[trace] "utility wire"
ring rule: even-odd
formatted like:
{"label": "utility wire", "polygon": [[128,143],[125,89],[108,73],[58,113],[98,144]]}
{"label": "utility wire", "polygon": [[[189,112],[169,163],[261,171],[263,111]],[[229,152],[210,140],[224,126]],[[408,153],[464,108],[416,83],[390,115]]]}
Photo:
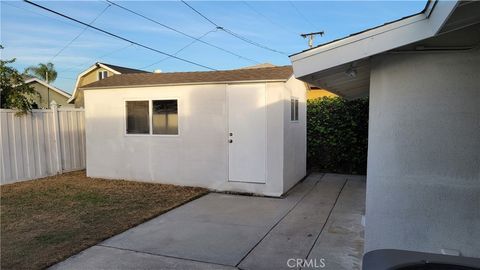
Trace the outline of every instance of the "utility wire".
{"label": "utility wire", "polygon": [[204,15],[200,12],[194,8],[186,2],[182,0],[181,0],[183,3],[199,15],[212,24],[218,28],[223,28],[221,27],[217,24]]}
{"label": "utility wire", "polygon": [[[198,40],[194,40],[189,43],[172,54],[175,55],[176,55],[187,48],[194,44]],[[165,57],[161,59],[160,60],[146,66],[140,67],[140,69],[144,69],[155,65],[160,63],[170,58],[171,57]],[[206,36],[207,35],[218,30],[217,28],[214,29],[209,31],[204,34],[198,38],[199,40]]]}
{"label": "utility wire", "polygon": [[284,55],[288,55],[287,53],[273,49],[261,44],[251,40],[236,33],[228,29],[224,29],[222,28],[221,30],[245,42],[253,45],[263,49],[278,53]]}
{"label": "utility wire", "polygon": [[223,31],[233,36],[234,37],[243,41],[250,44],[261,48],[267,50],[284,55],[287,55],[287,53],[271,48],[267,46],[251,40],[236,33],[217,24],[203,14],[183,0],[181,0],[184,4],[213,25],[218,29]]}
{"label": "utility wire", "polygon": [[257,14],[262,17],[271,24],[281,29],[287,33],[297,35],[300,33],[297,33],[282,25],[274,21],[268,17],[258,10],[252,5],[250,4],[246,1],[242,1],[247,7]]}
{"label": "utility wire", "polygon": [[[59,55],[67,48],[84,33],[88,28],[88,26],[85,26],[82,31],[69,42],[62,48],[52,57],[50,59],[48,62],[50,62],[56,58]],[[102,16],[111,5],[109,4],[91,21],[90,21],[89,25],[91,25],[101,16]]]}
{"label": "utility wire", "polygon": [[314,28],[312,29],[317,29],[317,27],[302,13],[292,1],[289,1],[290,4],[296,11],[304,20],[306,22],[311,26]]}
{"label": "utility wire", "polygon": [[0,3],[5,4],[6,4],[12,7],[25,11],[47,18],[58,21],[59,22],[72,26],[77,27],[82,27],[72,23],[68,22],[57,18],[55,17],[48,16],[44,14],[19,6],[14,5],[8,2],[10,2],[10,1],[3,1]]}
{"label": "utility wire", "polygon": [[[69,25],[75,27],[81,27],[79,25],[53,17],[31,10],[23,7],[14,5],[10,3],[7,1],[3,1],[2,4],[6,4],[12,7],[40,16],[53,20]],[[131,46],[134,46],[131,43],[119,49],[114,51],[112,51],[103,55],[96,57],[97,59],[101,59],[105,57],[113,54],[123,50]],[[92,61],[88,61],[70,68],[60,70],[57,72],[64,72],[69,71],[77,67],[83,66],[91,62]],[[57,76],[57,78],[59,78],[71,80],[76,80],[76,78],[72,78],[62,77]]]}
{"label": "utility wire", "polygon": [[[156,20],[146,16],[140,13],[123,6],[119,4],[109,0],[104,0],[107,2],[115,6],[145,19],[149,21],[159,25],[189,38],[204,44],[220,50],[242,59],[258,64],[259,62],[249,58],[243,56],[231,51],[215,45],[211,43],[204,41],[199,38],[195,37],[184,32],[167,25],[160,22]],[[218,30],[219,27],[216,26]]]}
{"label": "utility wire", "polygon": [[[134,45],[134,44],[131,43],[127,45],[122,47],[115,50],[99,56],[93,57],[91,58],[99,59],[99,60],[103,58],[114,54],[124,50]],[[77,67],[79,67],[83,66],[87,64],[91,64],[91,61],[87,61],[82,63],[66,69],[61,70],[58,72],[64,72],[69,71]]]}
{"label": "utility wire", "polygon": [[215,69],[186,59],[179,57],[173,55],[159,50],[146,45],[140,43],[126,38],[97,27],[93,26],[81,21],[64,14],[38,4],[27,0],[23,1],[27,3],[42,9],[60,16],[88,27],[108,35],[116,38],[133,44],[138,46],[164,55],[169,56],[178,60],[207,69],[212,70],[217,70]]}
{"label": "utility wire", "polygon": [[[76,24],[75,24],[68,21],[62,20],[58,18],[49,16],[20,6],[14,5],[10,3],[7,1],[3,1],[2,4],[6,4],[17,9],[21,10],[40,16],[53,20],[57,21],[70,26],[77,27],[81,28],[82,27]],[[109,53],[96,57],[97,59],[101,59],[107,56],[111,55],[127,48],[134,45],[130,43],[130,44],[117,50],[109,52]],[[57,72],[64,72],[69,71],[77,67],[83,66],[91,62],[92,61],[88,61],[70,68],[60,70]],[[73,78],[58,77],[56,78],[71,79]]]}

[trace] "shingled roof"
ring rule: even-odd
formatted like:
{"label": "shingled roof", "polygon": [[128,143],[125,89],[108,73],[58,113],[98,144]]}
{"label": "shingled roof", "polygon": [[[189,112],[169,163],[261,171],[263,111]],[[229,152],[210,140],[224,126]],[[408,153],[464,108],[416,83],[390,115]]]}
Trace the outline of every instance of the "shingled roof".
{"label": "shingled roof", "polygon": [[137,73],[148,73],[150,72],[142,70],[136,69],[134,69],[126,67],[118,66],[110,64],[104,63],[100,63],[100,62],[98,63],[106,66],[114,70],[119,72],[120,73],[124,74]]}
{"label": "shingled roof", "polygon": [[241,81],[259,81],[282,80],[286,80],[293,75],[293,70],[291,66],[278,66],[276,67],[271,67],[244,69],[240,69],[219,71],[193,72],[152,73],[137,73],[114,75],[87,85],[81,87],[82,89],[91,88],[109,88],[120,87],[176,84],[215,83]]}

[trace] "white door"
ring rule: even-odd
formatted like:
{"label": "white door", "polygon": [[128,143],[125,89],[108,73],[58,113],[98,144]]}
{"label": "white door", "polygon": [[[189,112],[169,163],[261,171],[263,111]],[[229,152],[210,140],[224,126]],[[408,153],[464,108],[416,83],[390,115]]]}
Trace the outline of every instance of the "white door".
{"label": "white door", "polygon": [[266,177],[266,103],[265,84],[245,84],[241,85],[227,85],[228,108],[229,144],[229,181],[251,182],[258,183],[265,183]]}

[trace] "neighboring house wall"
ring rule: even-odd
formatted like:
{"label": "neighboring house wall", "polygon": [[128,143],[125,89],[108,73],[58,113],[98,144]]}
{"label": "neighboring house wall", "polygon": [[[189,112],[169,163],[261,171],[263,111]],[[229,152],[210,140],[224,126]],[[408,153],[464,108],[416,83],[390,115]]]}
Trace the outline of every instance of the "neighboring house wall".
{"label": "neighboring house wall", "polygon": [[[85,85],[98,81],[98,72],[105,71],[107,71],[109,77],[115,74],[112,73],[112,72],[101,67],[97,67],[97,68],[88,73],[81,77],[78,83],[78,88],[79,88]],[[84,103],[84,94],[82,89],[78,89],[77,97],[75,98],[74,103],[76,108],[80,108],[85,106]]]}
{"label": "neighboring house wall", "polygon": [[323,89],[312,89],[307,91],[307,99],[310,100],[319,98],[324,97],[337,97],[338,95]]}
{"label": "neighboring house wall", "polygon": [[[227,89],[227,84],[193,85],[91,90],[85,90],[86,109],[87,163],[87,176],[147,181],[205,187],[213,189],[255,193],[278,196],[284,192],[283,179],[284,170],[283,153],[292,155],[284,152],[283,137],[283,119],[285,83],[266,83],[267,151],[267,177],[266,184],[260,184],[228,181],[228,156]],[[139,135],[125,135],[125,100],[163,99],[178,98],[179,136]],[[295,182],[301,179],[302,175]]]}
{"label": "neighboring house wall", "polygon": [[459,250],[463,256],[480,257],[480,228],[480,126],[480,78],[477,70],[480,59],[480,50],[466,52],[385,54],[373,58],[370,87],[370,113],[366,213],[366,251],[377,249],[401,249],[439,253],[444,249]]}
{"label": "neighboring house wall", "polygon": [[[283,135],[284,139],[283,143],[284,153],[284,184],[283,191],[286,192],[302,178],[306,175],[306,92],[306,84],[292,77],[292,78],[287,81],[285,89],[286,98],[284,102],[284,133]],[[290,101],[291,97],[298,98],[298,117],[298,121],[291,121],[291,106]]]}
{"label": "neighboring house wall", "polygon": [[54,100],[59,106],[68,106],[67,102],[68,98],[68,97],[65,96],[60,94],[53,90],[48,88],[45,86],[37,82],[33,82],[29,84],[35,89],[36,93],[37,92],[41,95],[39,96],[35,96],[34,100],[37,104],[39,108],[49,108],[49,104]]}

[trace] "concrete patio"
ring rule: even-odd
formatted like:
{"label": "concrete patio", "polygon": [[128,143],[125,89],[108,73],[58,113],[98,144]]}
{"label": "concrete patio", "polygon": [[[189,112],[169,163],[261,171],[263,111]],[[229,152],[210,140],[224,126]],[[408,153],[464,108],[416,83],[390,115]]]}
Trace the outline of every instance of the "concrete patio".
{"label": "concrete patio", "polygon": [[296,186],[283,199],[212,193],[187,204],[111,238],[72,257],[50,268],[53,269],[297,269],[297,258],[312,264],[302,268],[345,269],[360,269],[363,252],[363,235],[362,216],[365,210],[365,177],[333,174],[311,174],[301,183]]}

